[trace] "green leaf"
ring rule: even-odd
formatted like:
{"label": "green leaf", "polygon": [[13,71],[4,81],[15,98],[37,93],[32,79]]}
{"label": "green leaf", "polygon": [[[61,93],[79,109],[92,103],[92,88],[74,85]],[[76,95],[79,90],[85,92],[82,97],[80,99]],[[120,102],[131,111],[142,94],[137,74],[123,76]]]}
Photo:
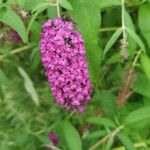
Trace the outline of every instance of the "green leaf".
{"label": "green leaf", "polygon": [[138,93],[146,97],[149,97],[150,99],[150,91],[149,93],[150,89],[150,80],[144,75],[138,74],[136,79],[133,84],[133,88],[134,92]]}
{"label": "green leaf", "polygon": [[28,34],[30,35],[30,42],[34,42],[32,43],[36,42],[39,42],[41,30],[41,24],[39,22],[35,21],[34,20],[33,24],[30,29],[32,34]]}
{"label": "green leaf", "polygon": [[103,59],[104,58],[106,54],[117,40],[121,34],[122,32],[122,28],[120,28],[115,31],[115,32],[109,40],[106,45],[104,49],[103,55]]}
{"label": "green leaf", "polygon": [[107,61],[106,64],[108,64],[108,65],[120,62],[120,59],[123,57],[118,53],[113,54]]}
{"label": "green leaf", "polygon": [[38,137],[39,141],[43,144],[42,145],[46,146],[45,145],[51,144],[52,145],[51,141],[45,136],[42,136],[42,135]]}
{"label": "green leaf", "polygon": [[112,148],[112,147],[114,140],[113,138],[110,138],[107,142],[103,150],[111,150]]}
{"label": "green leaf", "polygon": [[14,4],[19,4],[22,8],[24,6],[25,0],[7,0],[7,3],[11,5]]}
{"label": "green leaf", "polygon": [[8,48],[0,48],[0,53],[5,54],[9,53],[10,49]]}
{"label": "green leaf", "polygon": [[102,61],[101,57],[102,51],[99,46],[99,37],[98,37],[100,25],[101,23],[101,18],[100,13],[99,2],[96,0],[88,1],[90,0],[73,0],[75,1],[70,0],[70,2],[73,8],[73,11],[69,11],[72,18],[76,23],[77,21],[77,27],[80,31],[83,36],[85,41],[86,53],[89,63],[89,67],[91,78],[94,84],[97,82],[98,74],[100,72],[98,72],[100,65],[101,61]]}
{"label": "green leaf", "polygon": [[116,97],[108,91],[104,90],[100,91],[100,92],[98,91],[96,92],[94,97],[94,101],[97,103],[101,103],[100,104],[103,110],[106,114],[107,115],[113,117],[116,115]]}
{"label": "green leaf", "polygon": [[144,106],[150,106],[150,98],[148,97],[144,97],[143,100]]}
{"label": "green leaf", "polygon": [[150,67],[149,69],[150,65],[150,59],[146,54],[142,54],[141,57],[141,63],[145,73],[148,79],[150,80]]}
{"label": "green leaf", "polygon": [[126,27],[127,34],[128,32],[129,34],[134,40],[141,49],[141,50],[145,52],[145,46],[140,38],[134,31],[129,28]]}
{"label": "green leaf", "polygon": [[82,150],[82,146],[81,139],[79,134],[72,124],[68,121],[66,120],[67,121],[63,121],[61,124],[62,129],[64,138],[66,142],[68,149],[69,150]]}
{"label": "green leaf", "polygon": [[0,85],[0,103],[3,102],[4,98],[4,94],[3,90],[1,86],[1,83]]}
{"label": "green leaf", "polygon": [[23,68],[19,67],[18,66],[18,70],[21,76],[23,77],[24,81],[24,86],[26,90],[29,94],[33,100],[36,105],[39,105],[39,99],[37,93],[31,80],[27,73],[25,72]]}
{"label": "green leaf", "polygon": [[15,135],[15,140],[18,145],[28,144],[26,143],[30,142],[31,135],[27,132],[23,131],[21,132],[17,132],[16,137]]}
{"label": "green leaf", "polygon": [[32,0],[34,1],[29,0],[25,0],[25,2],[23,8],[27,10],[31,10],[32,11],[34,7],[41,3],[43,3],[44,0]]}
{"label": "green leaf", "polygon": [[119,0],[99,0],[100,6],[100,7],[102,10],[108,7],[117,6],[121,5],[121,1]]}
{"label": "green leaf", "polygon": [[37,68],[40,63],[40,55],[39,48],[34,48],[36,49],[33,49],[31,57],[31,66],[30,67],[32,71],[33,69],[33,72],[36,68],[37,70]]}
{"label": "green leaf", "polygon": [[134,123],[139,123],[143,120],[145,119],[149,120],[150,118],[150,107],[148,106],[144,106],[146,107],[142,107],[132,112],[125,118],[124,123],[126,125],[128,125]]}
{"label": "green leaf", "polygon": [[[103,27],[110,28],[108,27],[113,28],[117,29],[115,28],[120,27],[121,27],[121,18],[120,20],[121,16],[121,12],[119,7],[114,8],[106,9],[105,13],[102,12],[103,16],[102,14],[103,17],[102,18]],[[113,32],[106,32],[105,35],[106,33],[109,38],[111,36]],[[106,39],[108,42],[108,38],[104,36],[100,39],[102,40]]]}
{"label": "green leaf", "polygon": [[35,13],[33,12],[40,10],[38,9],[42,9],[42,8],[51,6],[50,3],[43,2],[38,4],[32,9],[32,13]]}
{"label": "green leaf", "polygon": [[[132,36],[128,34],[127,36],[128,40],[128,46],[129,54],[132,54],[130,55],[134,54],[135,50],[136,50],[137,46],[136,42],[132,39]],[[134,31],[135,31],[134,23],[133,22],[131,17],[129,13],[125,10],[125,26],[130,29]]]}
{"label": "green leaf", "polygon": [[50,19],[54,19],[57,15],[57,8],[55,7],[49,7],[47,10],[47,14]]}
{"label": "green leaf", "polygon": [[8,80],[5,74],[1,68],[0,69],[0,84],[3,83],[7,83]]}
{"label": "green leaf", "polygon": [[90,133],[86,138],[91,140],[92,139],[104,137],[107,133],[106,129],[102,130],[102,129],[99,131],[95,131]]}
{"label": "green leaf", "polygon": [[136,150],[134,147],[132,142],[129,137],[128,138],[125,134],[121,133],[118,133],[117,137],[119,138],[119,139],[123,144],[126,148],[126,150]]}
{"label": "green leaf", "polygon": [[150,39],[149,41],[150,37],[150,27],[149,29],[150,25],[150,22],[147,20],[150,20],[150,5],[149,3],[145,3],[139,7],[138,14],[138,23],[141,33],[144,37],[145,38],[148,45],[150,48]]}
{"label": "green leaf", "polygon": [[31,28],[34,22],[40,13],[47,9],[49,6],[50,5],[46,5],[44,6],[39,9],[33,14],[32,15],[32,16],[27,28],[27,34],[29,35]]}
{"label": "green leaf", "polygon": [[15,13],[9,8],[4,7],[0,9],[0,15],[1,13],[0,17],[0,21],[10,26],[15,30],[17,31],[17,32],[20,36],[24,43],[26,43],[28,39],[26,29],[23,22],[16,14],[17,13]]}
{"label": "green leaf", "polygon": [[90,117],[92,118],[88,118],[87,121],[88,122],[92,124],[99,125],[101,125],[107,127],[115,128],[116,127],[115,123],[111,120],[103,117]]}
{"label": "green leaf", "polygon": [[59,4],[64,8],[68,10],[73,10],[73,9],[69,1],[67,0],[59,0]]}

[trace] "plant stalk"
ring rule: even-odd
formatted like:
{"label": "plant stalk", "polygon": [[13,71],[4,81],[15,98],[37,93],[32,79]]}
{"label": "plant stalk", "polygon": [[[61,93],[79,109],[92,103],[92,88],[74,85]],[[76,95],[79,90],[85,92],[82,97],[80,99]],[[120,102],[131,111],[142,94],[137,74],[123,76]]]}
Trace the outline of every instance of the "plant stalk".
{"label": "plant stalk", "polygon": [[122,125],[118,127],[110,133],[103,138],[91,147],[89,150],[94,150],[98,148],[98,147],[106,142],[110,139],[113,139],[118,133],[119,132],[125,127]]}
{"label": "plant stalk", "polygon": [[119,28],[121,27],[104,27],[106,28],[102,28],[98,31],[103,32],[110,32],[115,31]]}
{"label": "plant stalk", "polygon": [[7,54],[0,55],[0,61],[1,61],[5,58],[10,55],[15,55],[13,54],[19,53],[23,51],[27,50],[33,47],[33,44],[28,44],[30,45],[26,45],[22,47],[14,49],[15,50],[12,50]]}
{"label": "plant stalk", "polygon": [[60,17],[61,17],[60,12],[59,0],[57,0],[57,6],[56,4],[57,10],[57,16]]}

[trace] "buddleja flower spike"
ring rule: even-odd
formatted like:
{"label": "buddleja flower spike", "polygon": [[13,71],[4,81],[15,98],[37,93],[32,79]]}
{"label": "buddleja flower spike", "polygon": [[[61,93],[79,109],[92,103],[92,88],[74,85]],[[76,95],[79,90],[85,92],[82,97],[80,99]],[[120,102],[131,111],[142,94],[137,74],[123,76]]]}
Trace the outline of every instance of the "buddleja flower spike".
{"label": "buddleja flower spike", "polygon": [[40,43],[41,55],[42,62],[45,69],[45,75],[47,76],[52,93],[55,98],[57,103],[62,107],[68,110],[76,110],[83,113],[86,103],[91,100],[92,90],[92,84],[89,76],[88,69],[88,64],[86,59],[85,52],[84,42],[80,32],[74,29],[75,24],[71,21],[64,20],[58,17],[53,20],[49,20],[44,23],[42,27],[42,31]]}

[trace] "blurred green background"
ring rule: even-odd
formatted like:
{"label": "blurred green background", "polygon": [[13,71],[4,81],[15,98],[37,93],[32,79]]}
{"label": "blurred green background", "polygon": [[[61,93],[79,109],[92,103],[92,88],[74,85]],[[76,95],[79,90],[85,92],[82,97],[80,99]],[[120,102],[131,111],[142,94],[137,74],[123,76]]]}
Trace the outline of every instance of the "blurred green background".
{"label": "blurred green background", "polygon": [[[43,150],[48,149],[61,150],[150,150],[150,55],[150,0],[57,0],[0,0],[0,150]],[[68,16],[77,23],[77,29],[81,31],[85,41],[86,53],[89,64],[90,75],[94,86],[94,93],[91,101],[87,106],[85,112],[80,114],[64,110],[57,105],[54,97],[52,97],[41,63],[39,45],[41,27],[44,21],[55,18],[58,12],[58,5],[60,9],[61,16]],[[56,134],[59,142],[56,144],[47,136],[52,133]]]}

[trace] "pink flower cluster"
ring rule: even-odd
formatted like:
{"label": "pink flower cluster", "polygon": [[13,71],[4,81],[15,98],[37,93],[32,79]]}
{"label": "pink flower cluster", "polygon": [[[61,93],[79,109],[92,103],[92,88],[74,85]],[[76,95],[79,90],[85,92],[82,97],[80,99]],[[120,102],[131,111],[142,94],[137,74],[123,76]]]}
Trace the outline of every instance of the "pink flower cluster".
{"label": "pink flower cluster", "polygon": [[12,39],[15,44],[17,44],[21,42],[21,38],[18,33],[14,30],[11,31],[12,37]]}
{"label": "pink flower cluster", "polygon": [[89,77],[87,59],[86,61],[84,42],[80,32],[74,29],[75,24],[73,22],[64,20],[58,17],[53,20],[46,21],[42,27],[42,31],[40,43],[41,55],[42,62],[45,69],[45,73],[48,79],[51,90],[53,95],[56,99],[57,103],[62,107],[68,110],[76,110],[83,113],[86,103],[91,100],[92,90],[92,84]]}
{"label": "pink flower cluster", "polygon": [[48,138],[54,145],[58,145],[59,141],[59,139],[56,133],[54,132],[52,132],[48,134]]}
{"label": "pink flower cluster", "polygon": [[[54,132],[52,132],[48,134],[48,138],[52,143],[54,146],[57,146],[59,142],[59,139],[56,133]],[[48,147],[47,150],[51,150],[53,149]]]}

